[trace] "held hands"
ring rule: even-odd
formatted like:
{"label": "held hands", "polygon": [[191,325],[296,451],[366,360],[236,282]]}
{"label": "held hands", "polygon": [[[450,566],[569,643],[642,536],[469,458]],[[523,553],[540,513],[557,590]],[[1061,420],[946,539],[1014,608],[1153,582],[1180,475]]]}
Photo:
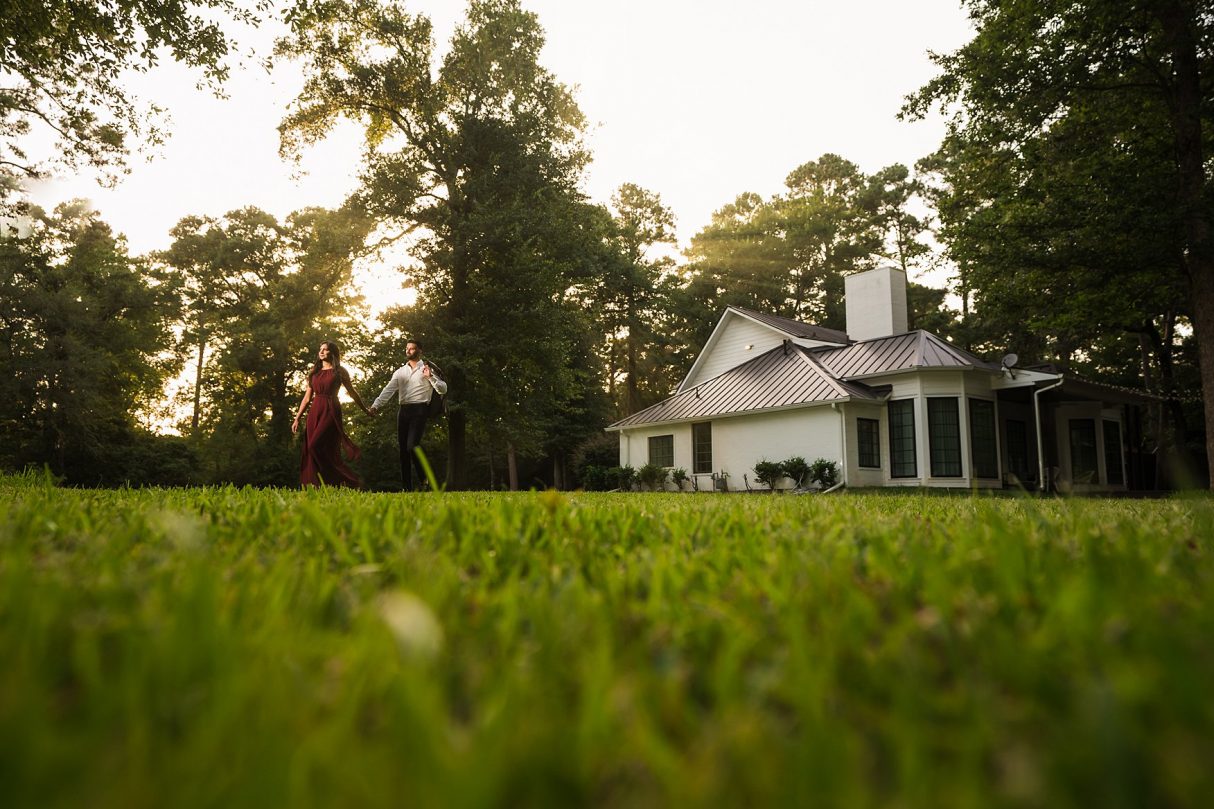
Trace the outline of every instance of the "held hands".
{"label": "held hands", "polygon": [[366,409],[366,414],[370,416],[374,416],[378,415],[378,408],[374,406]]}

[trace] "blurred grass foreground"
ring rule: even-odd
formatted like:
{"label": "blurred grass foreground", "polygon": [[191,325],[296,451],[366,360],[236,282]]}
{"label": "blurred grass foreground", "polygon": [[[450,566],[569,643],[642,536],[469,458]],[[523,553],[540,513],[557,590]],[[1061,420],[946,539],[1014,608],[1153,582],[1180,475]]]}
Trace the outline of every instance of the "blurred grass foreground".
{"label": "blurred grass foreground", "polygon": [[36,476],[0,478],[6,508],[0,518],[0,788],[5,806],[204,807],[755,806],[1211,806],[1214,798],[1214,502],[1203,497],[1154,501],[1004,499],[913,494],[821,497],[648,494],[383,494],[224,489],[87,491],[61,489]]}

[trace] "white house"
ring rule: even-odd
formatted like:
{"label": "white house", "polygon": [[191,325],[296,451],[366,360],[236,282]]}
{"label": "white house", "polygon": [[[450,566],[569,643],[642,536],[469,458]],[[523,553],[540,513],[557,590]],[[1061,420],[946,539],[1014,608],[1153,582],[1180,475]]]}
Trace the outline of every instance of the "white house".
{"label": "white house", "polygon": [[882,268],[846,277],[847,334],[737,307],[728,307],[675,395],[607,427],[620,435],[620,465],[638,467],[648,463],[687,470],[698,489],[757,487],[752,467],[761,460],[780,461],[796,456],[837,461],[843,483],[851,487],[906,486],[985,488],[1016,486],[1095,492],[1126,490],[1142,476],[1127,460],[1126,447],[1138,444],[1142,425],[1136,406],[1147,400],[1143,394],[1063,376],[1048,369],[1016,369],[1013,354],[1000,364],[985,361],[928,332],[907,330],[906,275],[897,268]]}

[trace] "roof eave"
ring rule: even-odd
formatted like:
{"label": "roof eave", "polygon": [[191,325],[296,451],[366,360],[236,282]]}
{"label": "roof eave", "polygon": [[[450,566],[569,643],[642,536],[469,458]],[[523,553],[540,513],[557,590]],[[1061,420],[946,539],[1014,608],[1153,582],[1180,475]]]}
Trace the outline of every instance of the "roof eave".
{"label": "roof eave", "polygon": [[616,432],[660,425],[676,425],[752,415],[781,412],[855,401],[872,404],[879,404],[885,401],[886,397],[869,398],[847,395],[841,397],[825,400],[734,412],[730,413],[710,414],[676,419],[645,422],[621,426],[617,423],[605,428],[605,432]]}

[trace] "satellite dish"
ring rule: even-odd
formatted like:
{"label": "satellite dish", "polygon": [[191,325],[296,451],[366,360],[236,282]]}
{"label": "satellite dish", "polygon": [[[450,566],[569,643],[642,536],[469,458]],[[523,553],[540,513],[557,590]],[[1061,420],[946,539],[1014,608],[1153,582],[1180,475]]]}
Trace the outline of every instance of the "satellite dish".
{"label": "satellite dish", "polygon": [[1014,353],[1007,353],[1001,360],[1002,371],[1007,373],[1013,379],[1015,379],[1015,372],[1012,370],[1019,360],[1018,355]]}

